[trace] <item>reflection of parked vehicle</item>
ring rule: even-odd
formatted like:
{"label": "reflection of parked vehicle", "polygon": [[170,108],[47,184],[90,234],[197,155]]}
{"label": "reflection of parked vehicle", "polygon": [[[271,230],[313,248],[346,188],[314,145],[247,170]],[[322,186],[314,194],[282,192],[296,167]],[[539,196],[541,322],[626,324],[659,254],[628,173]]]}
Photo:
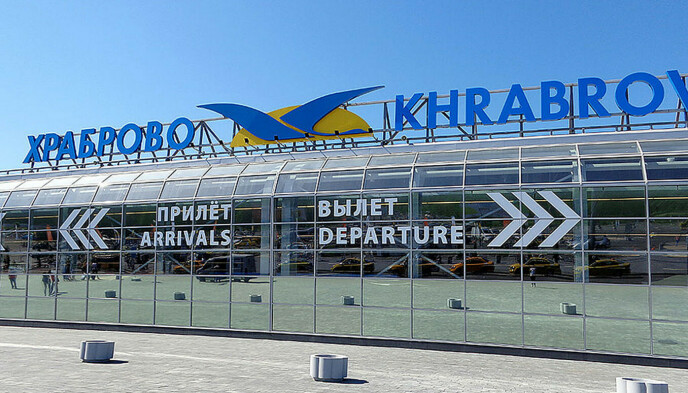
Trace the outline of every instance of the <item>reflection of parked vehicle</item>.
{"label": "reflection of parked vehicle", "polygon": [[[199,276],[213,275],[218,276],[229,275],[230,257],[228,256],[223,256],[219,257],[214,257],[207,260],[196,273]],[[255,260],[255,256],[251,254],[234,254],[231,258],[231,269],[232,275],[236,275],[257,274]],[[234,280],[242,280],[247,283],[252,277],[238,277]],[[206,277],[196,277],[202,282],[206,281]]]}
{"label": "reflection of parked vehicle", "polygon": [[[524,267],[529,274],[531,268],[535,268],[535,273],[537,274],[546,275],[561,274],[560,264],[543,257],[532,257],[524,263]],[[509,273],[516,275],[520,275],[521,265],[519,264],[512,264],[509,268]]]}
{"label": "reflection of parked vehicle", "polygon": [[[360,273],[361,265],[361,261],[359,258],[352,257],[348,258],[345,258],[336,264],[331,267],[331,272],[336,273],[353,273],[357,274]],[[370,273],[374,272],[375,268],[374,263],[370,262],[364,261],[363,265],[363,269],[364,273]]]}
{"label": "reflection of parked vehicle", "polygon": [[312,273],[314,269],[313,263],[309,261],[301,261],[295,260],[288,262],[283,262],[276,265],[275,269],[275,273],[279,274],[284,272],[297,273]]}
{"label": "reflection of parked vehicle", "polygon": [[596,259],[591,261],[588,266],[575,268],[579,271],[583,269],[588,270],[590,276],[621,276],[626,274],[630,274],[631,271],[629,262],[619,262],[615,259],[611,258],[602,258],[600,259]]}
{"label": "reflection of parked vehicle", "polygon": [[477,256],[475,257],[469,257],[465,259],[465,263],[461,262],[453,265],[448,269],[454,274],[463,275],[464,267],[464,263],[465,265],[467,274],[473,273],[480,274],[486,273],[490,273],[494,272],[494,263],[482,257]]}
{"label": "reflection of parked vehicle", "polygon": [[[419,272],[421,276],[427,276],[431,275],[431,273],[439,271],[439,268],[437,264],[424,259],[420,259],[414,265],[414,271]],[[392,274],[396,275],[400,277],[408,277],[408,258],[405,259],[389,267],[388,271]]]}
{"label": "reflection of parked vehicle", "polygon": [[260,248],[261,238],[260,236],[246,236],[238,238],[234,241],[234,248],[242,248],[247,249],[245,248],[255,249]]}

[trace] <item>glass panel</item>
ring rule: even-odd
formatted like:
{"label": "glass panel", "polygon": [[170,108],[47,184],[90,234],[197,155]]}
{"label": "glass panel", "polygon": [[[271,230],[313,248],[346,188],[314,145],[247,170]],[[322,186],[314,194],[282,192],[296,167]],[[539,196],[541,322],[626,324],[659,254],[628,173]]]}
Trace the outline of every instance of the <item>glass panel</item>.
{"label": "glass panel", "polygon": [[117,323],[119,318],[119,302],[115,299],[100,300],[96,299],[88,299],[88,311],[87,320],[90,322],[102,322]]}
{"label": "glass panel", "polygon": [[31,179],[33,180],[28,180],[23,183],[16,188],[18,190],[34,189],[38,189],[40,188],[47,183],[50,179]]}
{"label": "glass panel", "polygon": [[645,319],[649,319],[649,308],[648,293],[649,287],[645,286],[603,285],[596,285],[586,284],[585,289],[585,312],[586,316],[607,317]]}
{"label": "glass panel", "polygon": [[172,172],[172,170],[165,170],[163,171],[145,172],[140,175],[137,179],[136,182],[141,182],[157,180],[163,180],[167,178]]}
{"label": "glass panel", "polygon": [[524,316],[525,345],[541,347],[564,348],[583,349],[584,345],[583,332],[583,318],[557,317],[553,317],[530,315]]}
{"label": "glass panel", "polygon": [[652,285],[688,286],[688,254],[684,253],[680,254],[662,254],[652,253],[650,257],[651,259]]}
{"label": "glass panel", "polygon": [[15,191],[10,194],[10,196],[5,204],[5,208],[12,207],[30,206],[33,200],[37,193],[37,191]]}
{"label": "glass panel", "polygon": [[633,254],[609,253],[596,253],[587,255],[587,266],[583,266],[584,273],[588,278],[589,282],[626,284],[645,284],[649,283],[647,254],[643,253]]}
{"label": "glass panel", "polygon": [[647,229],[645,220],[635,220],[620,219],[616,220],[585,220],[584,231],[584,239],[583,248],[593,250],[620,250],[643,251],[647,250]]}
{"label": "glass panel", "polygon": [[416,167],[413,182],[413,187],[432,187],[455,186],[461,186],[463,183],[463,165],[449,165],[447,166]]}
{"label": "glass panel", "polygon": [[323,168],[324,169],[347,169],[365,166],[369,159],[369,157],[346,157],[342,158],[329,158]]}
{"label": "glass panel", "polygon": [[185,198],[193,198],[198,184],[198,180],[186,180],[182,181],[167,181],[163,189],[160,199]]}
{"label": "glass panel", "polygon": [[288,198],[275,198],[275,222],[310,222],[314,221],[314,201],[312,196],[308,197]]}
{"label": "glass panel", "polygon": [[277,184],[276,193],[306,192],[313,192],[315,191],[318,173],[300,173],[296,174],[280,174]]}
{"label": "glass panel", "polygon": [[586,340],[588,349],[614,352],[637,353],[650,353],[650,327],[648,321],[617,320],[609,319],[586,318]]}
{"label": "glass panel", "polygon": [[29,227],[29,210],[15,210],[11,211],[7,211],[6,214],[0,222],[2,226],[3,231],[12,231],[27,230]]}
{"label": "glass panel", "polygon": [[582,160],[582,175],[583,181],[616,181],[643,180],[641,164],[639,159],[602,159],[598,160]]}
{"label": "glass panel", "polygon": [[228,303],[215,303],[193,302],[192,305],[192,325],[196,327],[206,327],[227,328],[229,325],[229,307]]}
{"label": "glass panel", "polygon": [[674,323],[653,323],[652,328],[652,334],[654,342],[653,349],[653,353],[656,355],[663,355],[683,357],[688,353],[688,343],[685,337],[685,333],[688,328],[688,324]]}
{"label": "glass panel", "polygon": [[66,187],[70,185],[76,181],[80,177],[59,177],[53,179],[49,182],[46,184],[46,188],[49,187],[51,188],[56,187]]}
{"label": "glass panel", "polygon": [[304,304],[311,305],[314,303],[315,281],[313,277],[303,276],[298,277],[277,277],[273,278],[273,303],[296,304]]}
{"label": "glass panel", "polygon": [[568,145],[562,146],[548,146],[526,147],[522,148],[521,153],[521,158],[524,159],[538,158],[551,157],[576,157],[576,150],[574,146]]}
{"label": "glass panel", "polygon": [[413,163],[416,154],[405,154],[403,155],[395,155],[373,156],[368,163],[368,167],[389,166],[394,166],[409,165]]}
{"label": "glass panel", "polygon": [[[316,303],[328,305],[347,305],[352,306],[361,304],[361,280],[357,278],[338,278],[328,277],[326,278],[317,278],[316,283]],[[353,302],[352,304],[345,304],[346,300]],[[351,297],[354,299],[345,299]]]}
{"label": "glass panel", "polygon": [[88,187],[70,188],[67,193],[62,203],[65,204],[88,204],[92,199],[98,187]]}
{"label": "glass panel", "polygon": [[578,174],[577,163],[574,161],[543,161],[539,162],[522,162],[522,183],[548,183],[575,182],[579,181]]}
{"label": "glass panel", "polygon": [[364,185],[364,189],[376,189],[399,188],[408,188],[410,180],[411,168],[392,168],[388,169],[381,169],[367,170]]}
{"label": "glass panel", "polygon": [[131,187],[126,199],[127,201],[138,200],[155,200],[157,199],[163,184],[162,182],[152,183],[138,184],[134,187]]}
{"label": "glass panel", "polygon": [[297,172],[309,170],[317,170],[321,168],[324,162],[323,160],[307,160],[303,161],[293,161],[287,162],[281,172],[285,172],[292,171]]}
{"label": "glass panel", "polygon": [[33,204],[34,206],[47,205],[58,205],[62,200],[67,190],[65,189],[51,189],[47,190],[40,190]]}
{"label": "glass panel", "polygon": [[21,181],[7,181],[3,182],[0,182],[0,191],[10,191],[14,189],[20,184],[23,182]]}
{"label": "glass panel", "polygon": [[648,180],[657,180],[680,179],[688,179],[688,156],[670,156],[668,157],[646,157],[645,159],[647,175]]}
{"label": "glass panel", "polygon": [[688,252],[688,220],[676,220],[650,219],[650,248],[653,251],[668,252]]}
{"label": "glass panel", "polygon": [[635,154],[639,153],[638,148],[635,142],[627,142],[623,143],[613,143],[591,144],[582,144],[578,146],[581,155],[605,155],[628,154]]}
{"label": "glass panel", "polygon": [[94,202],[118,202],[123,201],[129,189],[129,184],[115,184],[111,185],[101,185],[95,197]]}
{"label": "glass panel", "polygon": [[521,313],[522,309],[522,287],[521,282],[480,281],[474,281],[470,279],[466,281],[466,306],[468,310],[491,311],[501,311]]}
{"label": "glass panel", "polygon": [[272,193],[273,186],[275,178],[275,175],[264,175],[262,176],[244,176],[240,177],[236,188],[235,195],[241,195],[268,194]]}
{"label": "glass panel", "polygon": [[[314,256],[312,251],[302,251],[278,252],[274,253],[274,275],[279,276],[312,276],[314,271]],[[303,303],[303,301],[282,301],[286,303]],[[311,296],[313,292],[312,282],[311,285],[310,290]]]}
{"label": "glass panel", "polygon": [[688,302],[688,287],[684,286],[680,287],[662,286],[651,286],[652,296],[652,318],[661,320],[688,321],[688,307],[684,307]]}
{"label": "glass panel", "polygon": [[120,318],[121,323],[138,324],[144,324],[148,325],[153,324],[154,302],[150,301],[121,301],[120,305],[121,319]]}
{"label": "glass panel", "polygon": [[283,166],[283,162],[272,162],[270,163],[254,163],[250,164],[246,167],[242,173],[242,175],[257,174],[267,174],[276,172]]}
{"label": "glass panel", "polygon": [[323,172],[321,173],[320,180],[318,187],[318,191],[330,191],[353,190],[360,190],[363,177],[363,170],[354,170],[350,171]]}
{"label": "glass panel", "polygon": [[458,192],[422,192],[413,194],[414,212],[414,219],[434,220],[437,219],[460,219],[463,215],[463,204],[462,206],[463,196],[460,191]]}
{"label": "glass panel", "polygon": [[366,336],[395,337],[406,338],[410,337],[411,315],[410,310],[396,309],[363,308],[363,334]]}
{"label": "glass panel", "polygon": [[[530,285],[524,285],[524,312],[531,313],[555,315],[562,315],[562,303],[569,303],[576,306],[576,315],[582,315],[583,311],[583,285],[580,283],[562,283],[548,282],[543,285],[538,285],[534,287]],[[542,295],[543,288],[546,288],[548,294]]]}
{"label": "glass panel", "polygon": [[140,174],[139,172],[133,172],[129,173],[125,173],[117,174],[112,175],[105,180],[104,183],[108,184],[121,183],[129,183],[135,180]]}
{"label": "glass panel", "polygon": [[512,184],[518,183],[519,173],[519,168],[517,163],[501,163],[497,164],[468,164],[466,168],[465,186],[474,185]]}
{"label": "glass panel", "polygon": [[228,178],[202,179],[199,187],[197,197],[210,197],[219,196],[223,197],[232,195],[236,181],[236,177],[232,177]]}
{"label": "glass panel", "polygon": [[497,160],[517,160],[519,157],[519,152],[518,148],[511,148],[507,149],[493,149],[475,150],[471,150],[468,152],[467,161],[474,161]]}
{"label": "glass panel", "polygon": [[278,224],[274,225],[275,237],[274,248],[279,249],[302,250],[312,249],[314,245],[314,227],[312,223],[307,223],[305,224]]}
{"label": "glass panel", "polygon": [[419,308],[441,310],[449,310],[447,299],[464,299],[464,282],[461,280],[450,280],[438,279],[436,280],[413,280],[413,307],[417,309]]}
{"label": "glass panel", "polygon": [[230,166],[213,166],[207,171],[203,177],[226,176],[232,176],[237,175],[244,169],[245,165],[232,165]]}
{"label": "glass panel", "polygon": [[654,141],[640,142],[641,148],[645,153],[656,153],[676,151],[688,151],[688,140],[671,140],[669,141]]}
{"label": "glass panel", "polygon": [[481,343],[509,344],[514,345],[522,345],[522,315],[508,314],[468,312],[466,318],[466,325],[467,341]]}
{"label": "glass panel", "polygon": [[417,158],[416,163],[425,163],[448,162],[460,162],[464,161],[465,151],[454,151],[450,152],[431,152],[419,153]]}
{"label": "glass panel", "polygon": [[277,331],[302,332],[309,333],[313,333],[314,310],[313,306],[293,306],[275,305],[273,308],[273,329]]}
{"label": "glass panel", "polygon": [[109,175],[105,174],[103,175],[95,175],[83,176],[72,185],[76,186],[97,185],[103,182]]}
{"label": "glass panel", "polygon": [[8,198],[10,193],[8,192],[0,192],[0,207],[2,207],[5,203]]}
{"label": "glass panel", "polygon": [[649,207],[650,217],[688,217],[688,187],[684,186],[648,186]]}
{"label": "glass panel", "polygon": [[170,176],[169,176],[168,180],[177,179],[189,178],[196,179],[202,177],[204,173],[208,172],[208,167],[202,167],[200,168],[194,168],[178,169]]}
{"label": "glass panel", "polygon": [[[361,308],[354,306],[337,307],[323,306],[316,306],[316,332],[326,334],[360,335],[361,331]],[[22,315],[23,317],[23,308]]]}
{"label": "glass panel", "polygon": [[644,218],[646,214],[645,205],[645,195],[644,188],[640,187],[603,187],[599,188],[588,188],[583,190],[583,193],[587,207],[586,212],[586,217],[637,217]]}
{"label": "glass panel", "polygon": [[263,198],[261,199],[250,199],[242,200],[238,199],[234,201],[233,206],[234,216],[234,223],[270,223],[270,198]]}
{"label": "glass panel", "polygon": [[269,324],[269,309],[268,305],[258,304],[250,304],[232,303],[231,308],[230,327],[236,329],[263,330],[268,330]]}

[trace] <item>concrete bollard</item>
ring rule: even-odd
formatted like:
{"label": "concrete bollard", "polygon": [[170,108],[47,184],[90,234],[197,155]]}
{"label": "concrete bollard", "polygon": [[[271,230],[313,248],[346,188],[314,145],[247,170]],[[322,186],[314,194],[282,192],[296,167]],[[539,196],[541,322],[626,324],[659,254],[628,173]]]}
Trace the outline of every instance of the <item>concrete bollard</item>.
{"label": "concrete bollard", "polygon": [[250,295],[250,302],[255,302],[259,303],[262,302],[262,296],[260,295]]}
{"label": "concrete bollard", "polygon": [[343,306],[344,305],[353,305],[355,304],[355,300],[354,296],[341,296]]}
{"label": "concrete bollard", "polygon": [[348,357],[340,355],[331,355],[315,354],[310,356],[310,376],[317,381],[334,382],[341,381],[347,376],[348,370]]}
{"label": "concrete bollard", "polygon": [[174,292],[173,297],[174,295],[174,300],[184,300],[186,299],[185,294],[184,292]]}
{"label": "concrete bollard", "polygon": [[114,352],[114,342],[101,340],[89,340],[81,342],[80,353],[80,359],[84,362],[106,362],[112,359]]}
{"label": "concrete bollard", "polygon": [[451,309],[462,309],[462,301],[461,299],[451,298],[449,299],[447,299],[447,307]]}
{"label": "concrete bollard", "polygon": [[117,297],[116,292],[115,290],[106,290],[105,293],[105,298],[115,298]]}
{"label": "concrete bollard", "polygon": [[668,383],[661,381],[639,378],[617,377],[616,380],[616,393],[668,393]]}
{"label": "concrete bollard", "polygon": [[131,280],[131,281],[138,282],[142,281],[141,278],[136,277],[132,277]]}
{"label": "concrete bollard", "polygon": [[562,303],[561,302],[560,307],[562,313],[568,315],[576,315],[577,313],[576,307],[577,308],[576,304],[568,303]]}

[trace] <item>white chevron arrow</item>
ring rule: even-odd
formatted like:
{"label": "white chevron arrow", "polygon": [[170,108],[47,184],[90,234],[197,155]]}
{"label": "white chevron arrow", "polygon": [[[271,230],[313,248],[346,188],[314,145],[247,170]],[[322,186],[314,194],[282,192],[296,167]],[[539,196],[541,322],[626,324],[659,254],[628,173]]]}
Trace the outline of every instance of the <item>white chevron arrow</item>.
{"label": "white chevron arrow", "polygon": [[513,235],[517,232],[524,223],[526,218],[521,211],[512,204],[500,193],[488,193],[487,195],[492,199],[505,211],[511,216],[514,220],[505,227],[488,245],[488,247],[500,247]]}
{"label": "white chevron arrow", "polygon": [[83,228],[94,210],[94,208],[88,208],[77,222],[70,229],[70,226],[82,210],[80,209],[74,210],[60,227],[59,232],[73,250],[80,250],[79,246],[69,232],[71,230],[83,245],[86,249],[90,250],[94,248],[86,235],[87,232],[100,249],[108,249],[106,244],[99,235],[95,229],[98,223],[100,222],[110,209],[106,208],[101,209],[90,222],[86,228]]}
{"label": "white chevron arrow", "polygon": [[69,245],[73,250],[80,250],[78,245],[71,236],[68,231],[69,227],[74,220],[78,215],[82,209],[77,209],[72,211],[63,224],[59,227],[59,232],[64,239]]}
{"label": "white chevron arrow", "polygon": [[102,208],[96,215],[90,223],[88,227],[88,231],[92,239],[95,241],[99,248],[104,249],[109,249],[105,243],[99,235],[95,229],[96,225],[100,222],[110,209],[108,208]]}
{"label": "white chevron arrow", "polygon": [[82,216],[72,228],[74,233],[84,246],[87,249],[94,249],[90,243],[84,233],[80,230],[84,225],[90,216],[90,215],[94,209],[89,207]]}
{"label": "white chevron arrow", "polygon": [[553,192],[551,191],[539,191],[538,193],[543,197],[558,211],[563,215],[565,219],[563,223],[552,232],[539,246],[540,248],[549,247],[553,247],[580,221],[580,217]]}
{"label": "white chevron arrow", "polygon": [[514,247],[526,247],[550,225],[553,221],[553,217],[532,198],[524,192],[514,192],[513,194],[529,209],[535,214],[536,222],[514,245]]}

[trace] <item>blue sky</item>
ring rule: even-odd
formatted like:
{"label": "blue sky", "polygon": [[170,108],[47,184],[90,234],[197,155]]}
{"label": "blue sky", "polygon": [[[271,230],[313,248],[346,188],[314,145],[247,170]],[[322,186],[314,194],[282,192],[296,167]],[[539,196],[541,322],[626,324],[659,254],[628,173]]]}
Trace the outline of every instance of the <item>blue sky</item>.
{"label": "blue sky", "polygon": [[572,1],[568,2],[520,1],[126,1],[106,2],[84,1],[4,1],[0,18],[0,93],[2,97],[0,168],[19,168],[28,150],[27,135],[110,126],[117,128],[131,122],[143,125],[152,119],[167,123],[183,115],[195,120],[215,116],[195,106],[213,102],[236,102],[266,111],[305,102],[330,92],[383,84],[387,87],[358,100],[393,99],[396,94],[434,91],[444,94],[451,90],[479,86],[491,89],[508,88],[513,82],[529,86],[551,79],[574,83],[578,77],[597,76],[606,79],[620,78],[639,70],[658,75],[672,69],[688,73],[688,38],[685,25],[688,3],[681,1]]}

